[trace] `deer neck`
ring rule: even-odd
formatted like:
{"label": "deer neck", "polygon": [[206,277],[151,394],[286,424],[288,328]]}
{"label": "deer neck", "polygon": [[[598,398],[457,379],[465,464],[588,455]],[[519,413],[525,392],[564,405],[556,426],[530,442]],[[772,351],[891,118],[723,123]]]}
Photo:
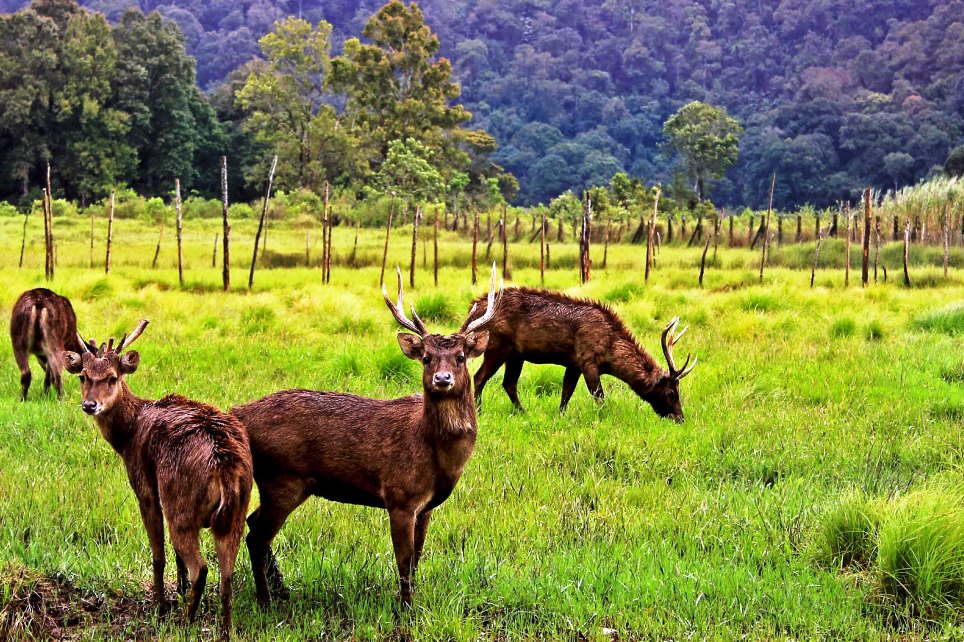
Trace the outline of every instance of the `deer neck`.
{"label": "deer neck", "polygon": [[626,383],[640,396],[647,394],[653,389],[659,380],[667,374],[651,357],[635,344],[625,341],[618,345],[616,351],[616,357],[610,365],[610,374]]}
{"label": "deer neck", "polygon": [[120,385],[123,387],[120,397],[114,405],[106,412],[99,415],[95,418],[102,435],[119,455],[123,455],[126,448],[136,433],[138,420],[140,413],[147,401],[134,395],[127,386],[126,382],[122,381]]}
{"label": "deer neck", "polygon": [[434,399],[427,394],[423,394],[422,432],[429,438],[445,440],[456,440],[468,437],[473,439],[477,433],[477,425],[474,399],[468,386],[466,391],[458,396]]}

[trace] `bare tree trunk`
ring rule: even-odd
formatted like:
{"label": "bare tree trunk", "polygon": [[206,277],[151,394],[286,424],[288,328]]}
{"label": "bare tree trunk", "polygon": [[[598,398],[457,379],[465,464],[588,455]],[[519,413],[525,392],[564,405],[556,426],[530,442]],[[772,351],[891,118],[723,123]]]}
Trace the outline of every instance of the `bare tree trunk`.
{"label": "bare tree trunk", "polygon": [[673,226],[672,215],[668,213],[667,218],[667,244],[671,243],[673,239]]}
{"label": "bare tree trunk", "polygon": [[183,263],[182,234],[183,223],[182,216],[182,210],[180,186],[179,178],[175,178],[175,202],[176,224],[177,251],[179,284],[182,289],[184,286]]}
{"label": "bare tree trunk", "polygon": [[380,276],[380,283],[384,285],[384,274],[386,266],[390,235],[392,225],[393,213],[396,195],[393,190],[386,230],[386,234]]}
{"label": "bare tree trunk", "polygon": [[815,279],[815,273],[819,260],[821,246],[823,233],[821,229],[817,228],[816,241],[815,256],[812,269],[810,285],[811,289],[814,285]]}
{"label": "bare tree trunk", "polygon": [[721,224],[720,215],[722,212],[719,211],[714,223],[714,234],[713,238],[714,252],[714,261],[716,260],[717,256],[720,227]]}
{"label": "bare tree trunk", "polygon": [[864,217],[863,236],[862,259],[862,284],[865,288],[869,281],[869,259],[871,231],[871,188],[866,188],[864,194]]}
{"label": "bare tree trunk", "polygon": [[558,225],[557,242],[561,243],[564,239],[564,230],[563,221],[561,215],[558,221]]}
{"label": "bare tree trunk", "polygon": [[500,223],[501,238],[503,246],[503,263],[502,276],[505,281],[511,278],[511,271],[509,265],[508,242],[508,237],[506,211],[504,207],[503,213],[503,217]]}
{"label": "bare tree trunk", "polygon": [[591,277],[590,271],[591,267],[590,249],[591,239],[592,207],[591,198],[587,191],[582,219],[582,229],[579,246],[580,252],[580,274],[582,283],[587,282]]}
{"label": "bare tree trunk", "polygon": [[[278,158],[276,154],[273,158],[269,171],[266,190],[263,202],[262,212],[256,233],[252,260],[250,268],[248,285],[249,289],[253,289],[253,282],[258,254],[259,244],[263,229],[265,236],[265,247],[266,245],[267,230],[265,227],[267,216],[273,178],[276,168]],[[266,248],[262,248],[263,253]]]}
{"label": "bare tree trunk", "polygon": [[700,269],[698,282],[700,287],[702,288],[705,269],[706,257],[711,240],[709,235],[707,235],[705,243],[703,252],[702,252]]}
{"label": "bare tree trunk", "polygon": [[898,215],[894,214],[892,221],[892,240],[896,242],[899,237],[899,226]]}
{"label": "bare tree trunk", "polygon": [[[658,204],[661,193],[661,188],[657,187],[656,192],[652,217],[648,228],[645,273],[644,281],[648,283],[648,280],[652,266],[653,261],[654,239],[655,226],[658,208]],[[685,217],[682,224],[684,238],[685,236]]]}
{"label": "bare tree trunk", "polygon": [[110,270],[111,262],[112,235],[115,206],[115,191],[112,189],[110,196],[107,238],[106,245],[105,268],[105,274],[109,274]]}
{"label": "bare tree trunk", "polygon": [[878,214],[875,218],[874,237],[874,264],[873,268],[874,276],[874,282],[877,283],[878,279],[878,273],[879,257],[881,241],[881,233],[880,228],[881,218]]}
{"label": "bare tree trunk", "polygon": [[433,268],[434,284],[437,289],[438,286],[438,269],[439,265],[438,256],[438,245],[439,219],[438,212],[436,209],[434,220],[433,252]]}
{"label": "bare tree trunk", "polygon": [[546,269],[550,269],[550,248],[548,243],[546,243],[546,247],[545,260]]}
{"label": "bare tree trunk", "polygon": [[324,281],[326,284],[330,282],[331,270],[331,266],[333,255],[332,249],[333,241],[333,232],[334,218],[331,205],[328,206],[327,223],[327,238],[325,252]]}
{"label": "bare tree trunk", "polygon": [[910,287],[910,281],[908,267],[908,262],[909,248],[911,224],[909,219],[905,229],[903,251],[903,263],[904,281],[906,286]]}
{"label": "bare tree trunk", "polygon": [[777,220],[778,228],[777,237],[778,245],[782,246],[783,240],[783,216],[778,216]]}
{"label": "bare tree trunk", "polygon": [[800,243],[802,236],[802,216],[798,214],[796,218],[797,218],[797,225],[795,242]]}
{"label": "bare tree trunk", "polygon": [[728,241],[729,247],[733,247],[734,218],[733,214],[728,217],[729,221],[729,228]]}
{"label": "bare tree trunk", "polygon": [[321,260],[322,284],[327,283],[327,262],[328,240],[328,221],[329,213],[328,202],[329,193],[327,188],[329,183],[325,182],[326,189],[324,194],[322,220],[322,229],[323,233],[322,240],[322,256]]}
{"label": "bare tree trunk", "polygon": [[223,286],[224,291],[230,290],[230,227],[228,215],[228,192],[227,169],[227,161],[226,156],[221,156],[221,176],[222,198],[223,236],[222,244],[223,266],[222,272]]}
{"label": "bare tree trunk", "polygon": [[217,250],[219,235],[220,234],[216,233],[213,244],[212,263],[212,268],[216,268]]}
{"label": "bare tree trunk", "polygon": [[540,282],[544,287],[545,279],[545,267],[546,259],[545,261],[546,249],[546,223],[544,212],[541,216],[540,237]]}
{"label": "bare tree trunk", "polygon": [[421,207],[416,207],[413,219],[413,230],[410,267],[410,287],[414,289],[415,285],[416,258],[417,252],[418,227],[421,216]]}
{"label": "bare tree trunk", "polygon": [[152,269],[156,269],[159,256],[165,223],[162,217],[162,219],[160,227],[159,236],[155,252],[152,263]]}
{"label": "bare tree trunk", "polygon": [[475,286],[477,282],[477,246],[479,234],[479,214],[478,210],[475,210],[474,215],[474,221],[472,231],[471,271],[471,275],[472,285]]}
{"label": "bare tree trunk", "polygon": [[53,214],[51,176],[51,167],[48,161],[46,168],[46,194],[45,198],[46,228],[45,258],[46,268],[45,272],[46,280],[51,281],[54,277],[55,268],[54,253]]}
{"label": "bare tree trunk", "polygon": [[517,242],[520,237],[520,221],[518,213],[514,225],[514,237]]}
{"label": "bare tree trunk", "polygon": [[487,243],[485,257],[487,262],[490,258],[492,245],[494,238],[492,231],[492,216],[491,211],[488,216],[487,223]]}
{"label": "bare tree trunk", "polygon": [[24,222],[23,229],[21,250],[19,263],[19,267],[22,268],[25,251],[25,242],[26,238],[27,226],[29,218],[29,210],[24,215]]}
{"label": "bare tree trunk", "polygon": [[759,278],[762,284],[764,274],[764,270],[766,262],[769,243],[769,235],[770,221],[772,210],[772,205],[775,182],[775,171],[771,177],[771,183],[768,207],[765,222],[763,229],[763,242],[761,251],[760,274]]}

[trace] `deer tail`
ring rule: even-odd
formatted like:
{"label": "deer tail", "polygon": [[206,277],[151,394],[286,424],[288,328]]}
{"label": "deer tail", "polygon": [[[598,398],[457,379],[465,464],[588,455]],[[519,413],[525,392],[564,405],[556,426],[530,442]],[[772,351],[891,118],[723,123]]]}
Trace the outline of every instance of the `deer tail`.
{"label": "deer tail", "polygon": [[250,491],[245,490],[239,477],[223,475],[219,481],[221,496],[221,501],[211,517],[210,527],[213,535],[217,537],[223,537],[233,532],[239,522],[243,524]]}
{"label": "deer tail", "polygon": [[[39,317],[36,324],[39,333],[39,337],[37,337],[44,352],[48,351],[48,343],[52,333],[49,324],[49,311],[44,307],[37,306],[34,310],[34,315],[39,308]],[[32,346],[34,337],[30,336],[30,343]],[[31,332],[33,332],[34,324],[30,323]]]}

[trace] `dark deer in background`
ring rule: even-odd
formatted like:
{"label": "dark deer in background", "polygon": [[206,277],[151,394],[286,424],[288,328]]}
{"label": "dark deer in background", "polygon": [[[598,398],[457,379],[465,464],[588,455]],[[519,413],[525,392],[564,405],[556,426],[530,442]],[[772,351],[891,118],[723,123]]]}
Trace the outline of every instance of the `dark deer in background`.
{"label": "dark deer in background", "polygon": [[77,341],[76,316],[69,300],[44,287],[25,291],[17,300],[13,308],[10,329],[14,357],[21,373],[21,399],[25,401],[32,377],[29,365],[30,354],[35,355],[45,371],[44,388],[46,392],[53,383],[59,398],[63,393],[61,375],[64,364],[64,351],[69,349],[78,352],[83,349]]}
{"label": "dark deer in background", "polygon": [[189,621],[194,620],[207,578],[207,566],[200,553],[199,530],[211,528],[219,565],[222,614],[220,633],[222,638],[230,637],[231,625],[233,569],[243,532],[252,484],[252,462],[245,429],[236,418],[209,406],[172,394],[154,402],[134,396],[124,378],[138,368],[140,356],[135,350],[121,354],[141,334],[149,322],[143,319],[131,335],[124,337],[115,349],[112,338],[95,352],[82,342],[84,353],[66,352],[67,371],[80,376],[84,412],[93,416],[104,438],[123,459],[147,531],[153,558],[154,599],[163,612],[167,610],[163,577],[165,564],[164,521],[166,517],[176,558],[179,592],[183,598],[190,584]]}
{"label": "dark deer in background", "polygon": [[268,606],[273,591],[276,597],[287,594],[270,544],[289,515],[311,495],[335,501],[381,508],[388,510],[403,604],[410,604],[413,580],[419,562],[433,509],[443,502],[453,490],[473,450],[477,433],[476,412],[467,360],[484,352],[488,334],[477,331],[490,320],[496,295],[494,264],[487,302],[489,312],[463,327],[461,333],[445,336],[430,333],[413,308],[411,321],[404,315],[402,277],[398,272],[398,302],[393,304],[382,286],[386,302],[398,323],[415,334],[399,333],[397,338],[404,355],[423,364],[423,393],[392,400],[377,400],[346,394],[305,390],[284,390],[231,410],[248,429],[261,503],[249,518],[248,545],[259,603]]}
{"label": "dark deer in background", "polygon": [[[503,387],[514,405],[521,410],[517,386],[524,362],[561,365],[566,368],[563,380],[560,410],[564,412],[581,375],[595,399],[602,401],[604,395],[600,380],[601,375],[611,375],[627,383],[637,395],[649,403],[658,415],[682,422],[684,417],[679,394],[679,381],[693,370],[696,360],[689,366],[689,355],[682,368],[676,368],[672,348],[687,330],[674,334],[680,318],[674,317],[662,332],[662,346],[669,370],[663,370],[646,350],[642,348],[614,311],[599,302],[574,298],[545,290],[510,288],[502,294],[497,312],[488,324],[489,338],[482,363],[474,378],[476,400],[480,402],[484,385],[504,363]],[[476,299],[467,322],[476,314],[488,313],[483,299]]]}

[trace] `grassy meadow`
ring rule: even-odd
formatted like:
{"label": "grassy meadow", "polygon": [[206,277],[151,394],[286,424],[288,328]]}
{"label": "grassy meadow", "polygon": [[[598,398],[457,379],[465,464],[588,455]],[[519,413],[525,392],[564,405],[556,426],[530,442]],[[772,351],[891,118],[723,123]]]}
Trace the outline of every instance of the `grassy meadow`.
{"label": "grassy meadow", "polygon": [[[293,598],[263,613],[257,608],[246,550],[242,551],[236,576],[235,628],[237,640],[368,640],[587,639],[654,639],[932,639],[963,636],[964,596],[964,250],[952,249],[950,277],[945,280],[936,248],[913,248],[910,289],[901,285],[898,244],[882,250],[890,280],[860,288],[859,248],[855,248],[849,288],[843,287],[843,240],[826,241],[814,289],[809,287],[813,244],[775,247],[762,284],[758,279],[758,251],[712,247],[703,288],[696,285],[701,248],[663,247],[648,286],[642,282],[644,247],[613,244],[603,270],[601,245],[594,246],[593,279],[579,286],[576,244],[553,242],[545,286],[609,302],[660,362],[659,331],[674,314],[691,327],[676,352],[698,354],[699,366],[681,385],[686,422],[662,421],[620,381],[605,377],[606,403],[597,408],[581,381],[565,416],[558,415],[562,367],[526,365],[518,388],[527,413],[514,413],[497,375],[486,390],[477,447],[453,496],[434,513],[412,611],[398,613],[396,573],[386,512],[312,499],[291,516],[275,543]],[[115,220],[112,273],[103,275],[104,223],[97,221],[94,268],[90,267],[88,220],[57,219],[58,269],[51,288],[72,299],[84,337],[120,336],[145,316],[153,322],[138,343],[142,366],[128,381],[136,394],[153,398],[173,391],[226,408],[288,386],[340,390],[387,399],[420,389],[420,366],[404,358],[395,339],[398,329],[377,289],[383,231],[362,229],[351,269],[354,229],[335,228],[331,284],[322,285],[318,266],[304,267],[306,226],[292,223],[270,228],[266,269],[257,271],[253,292],[246,288],[254,231],[252,220],[232,225],[232,290],[225,294],[210,255],[219,221],[189,221],[185,232],[186,288],[178,288],[173,228],[166,229],[157,269],[151,269],[158,230],[137,221]],[[161,619],[146,608],[151,576],[148,542],[121,462],[79,407],[79,384],[67,376],[64,402],[42,392],[42,373],[34,361],[34,382],[26,404],[19,403],[19,377],[7,339],[0,344],[0,635],[13,639],[210,639],[217,614],[216,569],[208,535],[203,536],[210,567],[209,595],[198,626],[184,627],[182,608]],[[406,294],[432,329],[453,332],[484,283],[470,283],[468,240],[444,232],[438,289],[418,247],[417,288]],[[6,318],[21,291],[44,285],[41,219],[31,216],[25,266],[18,269],[22,219],[0,218],[0,313]],[[538,244],[511,243],[512,284],[539,285]],[[408,268],[411,227],[394,229],[389,264]],[[320,226],[311,230],[311,262],[321,258]],[[173,552],[168,553],[168,578],[173,592]]]}

